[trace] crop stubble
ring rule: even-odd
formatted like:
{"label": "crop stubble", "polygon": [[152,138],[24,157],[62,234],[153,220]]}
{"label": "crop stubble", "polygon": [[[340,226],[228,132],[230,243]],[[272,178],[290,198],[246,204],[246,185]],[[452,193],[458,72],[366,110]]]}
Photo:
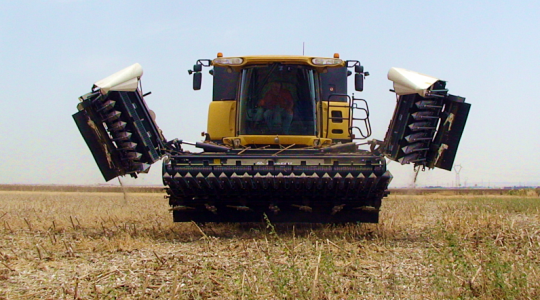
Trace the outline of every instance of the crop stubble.
{"label": "crop stubble", "polygon": [[200,226],[193,223],[174,224],[162,195],[150,193],[129,193],[126,201],[122,193],[70,192],[25,192],[1,191],[0,200],[0,299],[48,298],[52,299],[135,298],[208,299],[378,299],[504,298],[535,299],[540,297],[540,202],[536,194],[512,196],[398,195],[385,199],[381,213],[381,223],[338,226],[253,224],[245,225],[224,224]]}

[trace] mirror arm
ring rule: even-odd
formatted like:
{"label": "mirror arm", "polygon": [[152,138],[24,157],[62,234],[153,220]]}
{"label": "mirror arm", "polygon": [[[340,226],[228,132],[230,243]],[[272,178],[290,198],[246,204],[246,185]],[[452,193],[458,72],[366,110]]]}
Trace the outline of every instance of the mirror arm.
{"label": "mirror arm", "polygon": [[188,70],[188,74],[193,76],[193,89],[195,90],[199,90],[201,89],[202,81],[202,75],[201,71],[203,66],[206,67],[210,67],[212,64],[212,60],[208,59],[199,59],[193,67],[193,70]]}

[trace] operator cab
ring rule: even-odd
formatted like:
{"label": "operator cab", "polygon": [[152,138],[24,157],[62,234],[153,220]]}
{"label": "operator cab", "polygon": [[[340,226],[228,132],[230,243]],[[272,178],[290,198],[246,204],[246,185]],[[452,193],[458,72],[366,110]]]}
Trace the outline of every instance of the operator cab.
{"label": "operator cab", "polygon": [[[260,56],[224,57],[220,52],[215,60],[200,59],[189,73],[193,75],[193,88],[197,90],[201,88],[201,71],[203,66],[213,68],[209,71],[213,76],[213,99],[209,109],[206,139],[215,143],[236,147],[245,147],[253,145],[279,147],[286,145],[319,147],[339,142],[351,142],[355,137],[354,130],[358,130],[358,126],[352,124],[354,119],[364,123],[365,129],[358,136],[365,138],[370,135],[367,104],[364,99],[355,99],[347,95],[347,77],[353,73],[349,69],[354,68],[355,90],[362,91],[364,76],[368,75],[358,61],[342,61],[336,53],[333,58],[298,56]],[[354,110],[364,115],[359,117],[353,115]]]}
{"label": "operator cab", "polygon": [[319,100],[318,96],[314,70],[308,66],[298,65],[287,65],[276,63],[268,65],[251,66],[242,70],[239,90],[238,135],[291,135],[316,136],[316,114],[315,103]]}

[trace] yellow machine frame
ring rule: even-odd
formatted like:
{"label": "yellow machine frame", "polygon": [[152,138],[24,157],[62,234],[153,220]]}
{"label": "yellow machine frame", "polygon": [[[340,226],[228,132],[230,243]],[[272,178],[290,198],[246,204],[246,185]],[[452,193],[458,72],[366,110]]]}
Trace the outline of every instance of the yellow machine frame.
{"label": "yellow machine frame", "polygon": [[[318,136],[277,135],[236,135],[237,103],[236,99],[221,101],[212,101],[209,107],[207,132],[212,140],[221,140],[224,144],[236,147],[252,145],[292,145],[322,147],[331,145],[335,141],[345,142],[352,141],[350,130],[351,124],[351,109],[348,102],[328,101],[319,101],[316,107]],[[218,52],[218,58],[213,60],[212,65],[230,68],[235,71],[239,71],[250,65],[258,65],[274,63],[310,65],[318,72],[324,73],[328,68],[345,66],[345,62],[339,59],[339,55],[334,56],[334,64],[329,64],[322,66],[312,62],[319,57],[299,56],[274,56],[270,55],[258,56],[249,56],[229,58],[223,57]]]}

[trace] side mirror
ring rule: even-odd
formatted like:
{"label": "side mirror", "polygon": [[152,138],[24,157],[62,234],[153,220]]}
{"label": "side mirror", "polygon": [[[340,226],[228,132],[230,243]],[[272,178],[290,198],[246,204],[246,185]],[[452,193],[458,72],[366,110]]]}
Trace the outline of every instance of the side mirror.
{"label": "side mirror", "polygon": [[199,90],[201,89],[202,81],[202,73],[198,72],[197,72],[193,74],[193,89],[195,90]]}
{"label": "side mirror", "polygon": [[201,89],[202,81],[202,75],[201,70],[202,72],[202,65],[200,64],[195,64],[193,67],[193,89],[195,90],[199,90]]}
{"label": "side mirror", "polygon": [[358,91],[363,91],[364,81],[364,68],[363,66],[358,64],[359,65],[355,65],[355,90]]}

